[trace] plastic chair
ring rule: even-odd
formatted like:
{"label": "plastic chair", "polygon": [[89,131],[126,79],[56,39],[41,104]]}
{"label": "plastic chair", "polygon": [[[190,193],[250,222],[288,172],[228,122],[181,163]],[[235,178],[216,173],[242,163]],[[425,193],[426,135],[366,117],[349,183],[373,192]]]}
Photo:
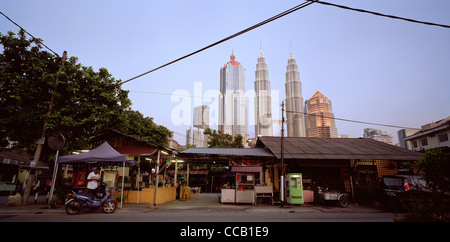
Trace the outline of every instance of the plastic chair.
{"label": "plastic chair", "polygon": [[191,196],[190,187],[186,186],[185,186],[184,185],[182,195],[182,199],[187,200],[188,198],[189,200]]}

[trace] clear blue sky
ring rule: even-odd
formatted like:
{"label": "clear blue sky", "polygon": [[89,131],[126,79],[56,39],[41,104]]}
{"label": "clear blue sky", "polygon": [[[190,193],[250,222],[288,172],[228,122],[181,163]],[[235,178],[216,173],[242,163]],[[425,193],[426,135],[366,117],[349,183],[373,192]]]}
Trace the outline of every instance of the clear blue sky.
{"label": "clear blue sky", "polygon": [[[320,91],[331,100],[335,116],[340,118],[410,127],[419,127],[424,124],[450,116],[450,29],[424,25],[370,15],[318,4],[313,4],[298,11],[203,52],[123,85],[124,89],[131,90],[129,96],[133,103],[133,108],[175,132],[175,139],[181,144],[186,144],[183,135],[190,125],[177,124],[179,120],[174,121],[173,114],[181,104],[182,98],[190,102],[192,112],[195,101],[198,105],[202,99],[176,96],[170,94],[194,94],[194,82],[202,87],[201,95],[206,96],[207,90],[219,90],[219,69],[227,62],[233,48],[237,60],[245,67],[246,90],[254,90],[254,73],[261,43],[268,66],[272,92],[278,92],[278,103],[284,98],[285,72],[291,46],[299,68],[304,100],[310,98],[316,91]],[[106,67],[116,79],[126,80],[219,40],[284,11],[303,2],[294,0],[272,1],[265,0],[213,1],[209,0],[151,1],[143,0],[117,1],[1,0],[0,10],[35,36],[43,39],[45,44],[61,55],[65,49],[69,56],[76,56],[84,66]],[[450,0],[404,0],[388,1],[328,0],[334,3],[420,20],[450,25]],[[371,127],[393,132],[396,141],[398,129],[336,121],[338,133],[361,138],[364,128]],[[0,32],[5,33],[10,30],[17,32],[18,28],[0,15]],[[250,119],[254,119],[252,108],[248,108]],[[208,105],[213,102],[204,99],[202,103]],[[249,133],[254,136],[254,129],[251,125]]]}

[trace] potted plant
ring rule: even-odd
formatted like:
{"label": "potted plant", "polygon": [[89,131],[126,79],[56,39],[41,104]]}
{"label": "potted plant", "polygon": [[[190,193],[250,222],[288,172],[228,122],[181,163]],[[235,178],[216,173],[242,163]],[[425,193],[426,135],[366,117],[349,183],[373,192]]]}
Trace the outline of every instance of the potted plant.
{"label": "potted plant", "polygon": [[116,198],[116,204],[117,208],[121,208],[121,205],[122,195],[118,195]]}
{"label": "potted plant", "polygon": [[56,208],[57,199],[53,197],[53,198],[50,199],[48,203],[50,209],[51,208]]}

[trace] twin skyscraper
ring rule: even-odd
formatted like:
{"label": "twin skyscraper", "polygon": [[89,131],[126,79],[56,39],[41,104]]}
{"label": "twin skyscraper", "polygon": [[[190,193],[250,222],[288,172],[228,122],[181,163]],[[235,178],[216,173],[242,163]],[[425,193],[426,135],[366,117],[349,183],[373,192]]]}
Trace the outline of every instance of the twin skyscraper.
{"label": "twin skyscraper", "polygon": [[[248,139],[248,111],[246,103],[244,67],[236,60],[233,50],[229,60],[220,70],[220,88],[218,113],[218,125],[219,131],[233,135],[240,134],[244,137],[244,140]],[[311,124],[318,125],[325,123],[318,119],[326,117],[335,117],[331,114],[317,114],[316,111],[324,111],[331,112],[331,103],[325,96],[321,95],[321,100],[326,99],[326,102],[330,104],[330,108],[326,110],[318,109],[310,110],[316,112],[312,115],[305,115],[308,109],[304,107],[304,101],[302,95],[302,86],[296,61],[291,50],[286,70],[286,76],[285,89],[287,137],[315,137]],[[254,86],[255,94],[255,137],[262,136],[273,136],[274,130],[274,121],[272,115],[272,100],[268,68],[261,47],[256,66]],[[331,130],[336,130],[333,118]],[[306,127],[309,126],[311,135],[308,135]],[[337,130],[332,135],[327,137],[337,136]]]}

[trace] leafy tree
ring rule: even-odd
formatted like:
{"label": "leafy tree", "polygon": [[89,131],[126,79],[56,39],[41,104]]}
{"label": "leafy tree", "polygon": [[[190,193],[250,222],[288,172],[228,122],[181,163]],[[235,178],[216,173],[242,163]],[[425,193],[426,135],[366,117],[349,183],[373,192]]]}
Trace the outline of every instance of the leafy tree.
{"label": "leafy tree", "polygon": [[417,164],[419,168],[423,173],[423,178],[432,185],[433,191],[450,192],[450,147],[443,147],[441,148],[427,149],[421,156]]}
{"label": "leafy tree", "polygon": [[[139,112],[131,110],[131,102],[126,91],[121,89],[120,80],[116,80],[104,67],[95,72],[93,68],[81,65],[76,57],[70,57],[66,60],[61,72],[57,73],[61,58],[41,49],[40,41],[36,39],[27,39],[24,31],[20,30],[17,35],[11,31],[6,35],[0,34],[0,43],[3,47],[3,51],[0,55],[0,146],[5,147],[9,141],[14,141],[15,148],[27,148],[30,152],[34,152],[35,142],[40,138],[50,99],[53,94],[55,99],[52,113],[46,125],[47,135],[55,135],[62,132],[66,139],[66,144],[62,151],[86,148],[91,138],[109,129],[116,129],[130,135],[137,135],[144,139],[157,144],[167,145],[167,139],[171,132],[163,126],[157,126],[152,122],[152,118],[144,117]],[[59,80],[56,92],[53,92],[57,75]],[[46,147],[41,160],[45,160]]]}
{"label": "leafy tree", "polygon": [[233,137],[232,135],[228,134],[208,128],[204,130],[204,134],[208,136],[209,140],[208,139],[208,144],[209,148],[242,148],[244,147],[243,142],[243,138],[241,134],[238,134]]}
{"label": "leafy tree", "polygon": [[[431,217],[435,221],[445,219],[444,213],[443,212],[449,209],[448,201],[444,202],[446,197],[450,191],[450,147],[441,147],[426,150],[420,157],[419,161],[417,163],[420,172],[423,176],[424,180],[430,185],[431,190],[431,194],[425,193],[420,193],[416,194],[421,202],[419,202],[416,206],[422,217],[427,216]],[[432,199],[429,200],[430,194]]]}
{"label": "leafy tree", "polygon": [[117,129],[117,130],[126,134],[129,134],[148,142],[165,146],[168,147],[168,137],[172,136],[172,132],[165,127],[161,125],[157,125],[153,122],[153,118],[147,117],[143,117],[145,116],[138,111],[128,110],[123,112],[122,123]]}

